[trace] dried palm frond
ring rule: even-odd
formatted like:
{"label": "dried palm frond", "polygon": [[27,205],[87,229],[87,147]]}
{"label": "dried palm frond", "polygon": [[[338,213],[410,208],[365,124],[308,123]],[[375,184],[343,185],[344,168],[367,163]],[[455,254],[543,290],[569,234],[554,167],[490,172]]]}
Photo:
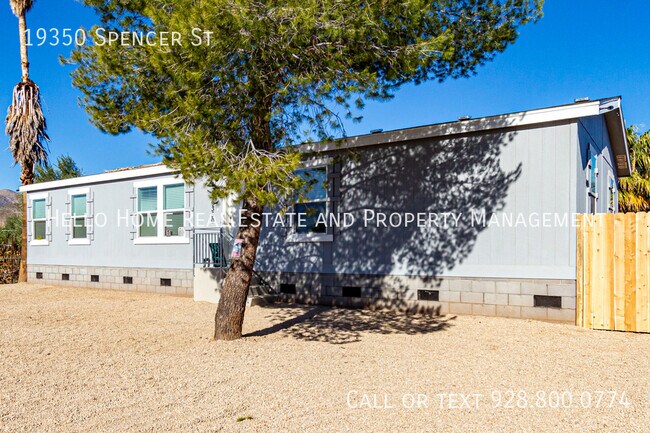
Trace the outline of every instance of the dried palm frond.
{"label": "dried palm frond", "polygon": [[24,14],[30,10],[33,4],[33,0],[10,0],[10,5],[12,10],[14,14],[18,17]]}
{"label": "dried palm frond", "polygon": [[12,102],[7,112],[6,123],[6,132],[10,137],[10,149],[16,163],[21,164],[25,173],[25,167],[33,169],[34,163],[47,164],[47,142],[49,138],[46,132],[47,127],[41,104],[40,92],[38,86],[31,81],[21,82],[16,85],[13,92]]}

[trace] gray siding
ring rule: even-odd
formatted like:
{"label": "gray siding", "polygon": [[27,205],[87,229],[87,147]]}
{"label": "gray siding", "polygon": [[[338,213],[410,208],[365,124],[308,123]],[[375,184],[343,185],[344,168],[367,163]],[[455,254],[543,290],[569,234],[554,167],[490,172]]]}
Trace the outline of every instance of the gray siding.
{"label": "gray siding", "polygon": [[[577,149],[578,154],[577,163],[577,172],[581,174],[577,178],[578,212],[583,213],[589,213],[588,199],[589,197],[587,184],[588,174],[589,148],[597,155],[598,173],[597,183],[598,197],[596,205],[596,213],[608,213],[608,175],[612,175],[618,186],[618,177],[613,163],[614,158],[604,115],[582,118],[578,120],[578,133],[579,145]],[[618,202],[614,210],[618,212]]]}
{"label": "gray siding", "polygon": [[[291,229],[264,227],[256,268],[268,272],[355,275],[405,275],[462,278],[552,279],[575,280],[575,231],[570,223],[573,213],[584,212],[586,205],[585,169],[586,148],[590,143],[598,149],[602,211],[606,210],[607,173],[611,168],[612,156],[605,124],[601,115],[579,120],[455,136],[443,139],[418,140],[332,153],[329,165],[329,209],[335,213],[351,212],[357,221],[349,228],[330,229],[334,241],[293,243],[286,241]],[[65,227],[53,225],[50,245],[29,247],[29,264],[46,265],[112,266],[122,268],[193,269],[192,244],[135,245],[130,224],[117,225],[109,223],[104,227],[95,226],[91,245],[68,245]],[[461,216],[460,224],[441,227],[362,227],[363,211],[367,209],[387,213],[454,213]],[[104,213],[115,218],[118,210],[133,212],[134,179],[89,185],[94,197],[94,213]],[[214,206],[205,187],[188,188],[190,208],[200,215],[218,214],[220,224],[229,223],[219,217],[226,213],[236,214],[236,207],[226,207],[223,201]],[[473,223],[472,214],[483,209],[503,221],[504,215],[514,221],[523,216],[523,224],[484,227]],[[61,214],[67,212],[68,189],[49,190],[52,211]],[[530,214],[542,218],[544,214],[566,216],[566,223],[549,227],[531,225]]]}
{"label": "gray siding", "polygon": [[[68,245],[66,229],[62,222],[61,216],[67,212],[68,188],[49,190],[52,215],[59,214],[59,222],[52,220],[51,229],[51,240],[49,245],[29,245],[28,255],[29,265],[59,265],[104,266],[131,268],[151,268],[192,269],[192,244],[135,245],[133,239],[133,225],[123,222],[117,225],[117,212],[121,210],[122,216],[127,212],[132,213],[134,209],[134,190],[133,183],[139,179],[129,179],[124,181],[87,185],[93,195],[95,220],[99,213],[105,214],[108,218],[105,226],[101,228],[96,219],[94,226],[94,237],[89,245]],[[173,177],[168,175],[158,177]]]}
{"label": "gray siding", "polygon": [[[576,210],[576,174],[578,138],[576,121],[435,140],[412,141],[394,145],[377,146],[338,155],[331,166],[330,196],[333,211],[354,213],[357,221],[352,227],[334,231],[334,241],[319,243],[286,243],[288,229],[265,229],[258,258],[258,269],[264,271],[389,275],[419,275],[465,277],[575,279],[575,232],[569,224],[559,227],[533,227],[529,226],[505,227],[490,226],[486,228],[470,225],[470,212],[482,209],[511,216],[550,213],[571,216]],[[384,212],[454,212],[464,216],[457,227],[435,228],[391,228],[363,227],[360,222],[364,208]]]}

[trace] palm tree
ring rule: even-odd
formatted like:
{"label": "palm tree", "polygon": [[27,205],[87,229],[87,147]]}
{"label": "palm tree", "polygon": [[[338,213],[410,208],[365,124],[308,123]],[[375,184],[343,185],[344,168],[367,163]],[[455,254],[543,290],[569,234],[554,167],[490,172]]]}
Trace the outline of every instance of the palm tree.
{"label": "palm tree", "polygon": [[622,212],[650,212],[650,131],[647,131],[640,136],[636,127],[632,126],[627,129],[627,136],[629,144],[632,169],[632,176],[620,179],[619,210]]}
{"label": "palm tree", "polygon": [[[8,109],[6,120],[6,132],[10,137],[10,148],[15,162],[21,166],[21,185],[28,185],[34,183],[34,164],[47,164],[47,154],[46,143],[49,139],[46,132],[46,123],[42,109],[39,88],[29,77],[29,66],[26,35],[26,15],[33,5],[33,0],[10,0],[10,5],[13,12],[18,18],[19,30],[22,79],[15,87],[13,91],[12,103]],[[23,226],[20,273],[19,281],[27,281],[27,195],[23,193]]]}

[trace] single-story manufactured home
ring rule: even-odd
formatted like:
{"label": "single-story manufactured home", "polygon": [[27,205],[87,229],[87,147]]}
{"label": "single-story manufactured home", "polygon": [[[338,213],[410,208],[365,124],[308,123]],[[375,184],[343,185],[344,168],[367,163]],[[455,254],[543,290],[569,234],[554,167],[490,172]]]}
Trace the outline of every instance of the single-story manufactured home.
{"label": "single-story manufactured home", "polygon": [[[300,173],[314,186],[285,213],[270,212],[262,221],[262,236],[256,261],[256,278],[270,290],[299,301],[313,303],[431,309],[439,313],[475,314],[574,321],[576,294],[576,214],[617,212],[617,180],[632,174],[620,97],[616,97],[513,113],[351,137],[338,142],[302,145],[305,158]],[[26,186],[20,189],[28,193],[28,279],[32,282],[193,295],[198,300],[216,301],[230,255],[237,254],[236,233],[238,206],[232,199],[212,202],[203,184],[187,185],[178,174],[160,164]]]}

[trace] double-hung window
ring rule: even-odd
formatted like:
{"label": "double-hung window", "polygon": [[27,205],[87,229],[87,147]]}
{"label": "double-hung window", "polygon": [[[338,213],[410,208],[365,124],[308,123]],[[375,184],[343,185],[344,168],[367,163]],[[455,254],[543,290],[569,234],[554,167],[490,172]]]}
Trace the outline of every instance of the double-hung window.
{"label": "double-hung window", "polygon": [[136,219],[137,223],[136,234],[136,243],[185,243],[189,242],[185,232],[185,184],[175,179],[167,179],[158,181],[148,181],[135,184],[137,191],[136,200]]}
{"label": "double-hung window", "polygon": [[618,194],[616,182],[613,175],[611,171],[608,174],[608,213],[614,213],[618,210],[617,203],[618,199],[617,192]]}
{"label": "double-hung window", "polygon": [[184,227],[185,201],[185,191],[184,184],[177,184],[173,185],[163,185],[163,211],[164,237],[184,236],[185,232]]}
{"label": "double-hung window", "polygon": [[138,210],[139,238],[145,238],[158,237],[158,195],[158,186],[152,186],[150,187],[143,187],[138,189],[138,207],[137,212]]}
{"label": "double-hung window", "polygon": [[32,244],[48,244],[47,233],[47,197],[39,198],[41,197],[32,199]]}
{"label": "double-hung window", "polygon": [[598,162],[597,155],[590,149],[588,153],[587,172],[587,211],[592,214],[597,212],[598,196]]}
{"label": "double-hung window", "polygon": [[89,244],[90,240],[88,226],[88,205],[89,189],[80,189],[78,190],[72,190],[69,192],[70,212],[70,233],[69,244]]}
{"label": "double-hung window", "polygon": [[327,166],[317,166],[299,170],[295,173],[304,180],[305,186],[303,190],[296,198],[293,209],[294,213],[294,228],[293,232],[289,238],[290,241],[299,242],[306,242],[313,241],[320,242],[332,240],[332,234],[328,234],[327,225],[329,209],[328,191],[327,170]]}
{"label": "double-hung window", "polygon": [[295,204],[294,209],[297,216],[296,233],[300,234],[311,233],[326,233],[327,201],[327,173],[325,167],[318,167],[309,169],[300,170],[296,173],[305,181],[305,188],[302,194],[302,199]]}

